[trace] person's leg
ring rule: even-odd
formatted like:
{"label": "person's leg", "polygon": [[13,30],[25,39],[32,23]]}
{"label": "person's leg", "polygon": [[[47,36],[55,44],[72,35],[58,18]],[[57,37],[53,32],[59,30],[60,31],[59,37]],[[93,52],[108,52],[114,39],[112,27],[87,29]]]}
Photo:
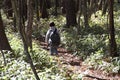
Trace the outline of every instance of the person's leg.
{"label": "person's leg", "polygon": [[54,50],[54,52],[57,56],[58,54],[57,47],[55,45]]}
{"label": "person's leg", "polygon": [[50,54],[53,55],[54,51],[54,47],[52,46],[50,46]]}

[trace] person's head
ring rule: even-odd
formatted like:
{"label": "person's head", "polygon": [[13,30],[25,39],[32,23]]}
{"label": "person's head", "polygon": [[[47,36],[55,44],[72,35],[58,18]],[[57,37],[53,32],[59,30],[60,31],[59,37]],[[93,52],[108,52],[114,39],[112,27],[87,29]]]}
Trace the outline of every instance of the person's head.
{"label": "person's head", "polygon": [[53,22],[52,21],[49,25],[50,27],[55,26],[55,23]]}

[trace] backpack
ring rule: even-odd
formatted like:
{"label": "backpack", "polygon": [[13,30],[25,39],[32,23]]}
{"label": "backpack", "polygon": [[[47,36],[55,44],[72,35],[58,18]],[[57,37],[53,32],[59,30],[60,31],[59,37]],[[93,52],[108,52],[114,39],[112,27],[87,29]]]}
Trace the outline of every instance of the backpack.
{"label": "backpack", "polygon": [[56,27],[55,30],[52,32],[51,33],[50,37],[52,45],[59,46],[60,44],[60,37],[59,32],[58,34]]}

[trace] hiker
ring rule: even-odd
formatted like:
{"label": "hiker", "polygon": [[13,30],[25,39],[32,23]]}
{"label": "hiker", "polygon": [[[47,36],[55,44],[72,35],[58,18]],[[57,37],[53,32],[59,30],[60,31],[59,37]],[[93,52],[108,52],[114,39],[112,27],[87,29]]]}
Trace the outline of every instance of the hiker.
{"label": "hiker", "polygon": [[52,56],[55,52],[56,55],[58,55],[58,53],[57,49],[60,43],[60,36],[58,31],[56,27],[55,26],[54,22],[51,22],[49,25],[50,27],[46,34],[45,41],[47,44],[48,47],[49,45],[50,49],[50,53]]}

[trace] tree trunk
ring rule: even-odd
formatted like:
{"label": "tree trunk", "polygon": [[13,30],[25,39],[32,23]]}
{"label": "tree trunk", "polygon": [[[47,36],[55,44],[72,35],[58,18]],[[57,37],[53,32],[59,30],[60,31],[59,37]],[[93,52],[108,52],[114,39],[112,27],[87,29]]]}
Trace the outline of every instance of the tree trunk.
{"label": "tree trunk", "polygon": [[103,9],[102,15],[106,14],[108,7],[108,1],[106,0],[104,4]]}
{"label": "tree trunk", "polygon": [[4,10],[7,15],[8,19],[9,17],[13,17],[13,12],[12,7],[11,0],[4,0],[3,5],[4,3],[4,7],[5,9]]}
{"label": "tree trunk", "polygon": [[76,0],[75,3],[76,6],[75,7],[77,13],[79,10],[79,2],[82,2],[80,0]]}
{"label": "tree trunk", "polygon": [[13,20],[14,32],[17,32],[16,20],[15,14],[13,17]]}
{"label": "tree trunk", "polygon": [[62,6],[61,11],[62,9],[62,14],[66,14],[65,5],[65,0],[62,0],[61,4]]}
{"label": "tree trunk", "polygon": [[33,62],[29,53],[28,48],[28,44],[25,31],[25,25],[24,27],[23,23],[22,19],[23,21],[22,17],[21,13],[22,14],[21,10],[22,11],[21,7],[22,5],[22,0],[19,0],[19,4],[17,5],[15,4],[17,4],[16,0],[11,0],[12,2],[13,9],[15,13],[17,24],[19,33],[20,33],[23,43],[24,47],[24,52],[27,58],[28,62],[29,62],[33,72],[35,76],[36,80],[40,80],[38,76],[34,65],[33,66]]}
{"label": "tree trunk", "polygon": [[1,12],[0,13],[0,50],[12,50],[9,43],[5,33],[5,28],[4,28],[2,19]]}
{"label": "tree trunk", "polygon": [[39,10],[39,1],[37,0],[35,0],[35,8],[37,20],[38,21],[40,20],[39,13],[40,15]]}
{"label": "tree trunk", "polygon": [[27,14],[28,16],[27,11],[27,0],[23,0],[22,5],[22,16],[23,22],[25,25],[25,21],[27,20]]}
{"label": "tree trunk", "polygon": [[66,16],[66,23],[67,27],[73,26],[77,24],[76,17],[75,3],[75,1],[73,0],[66,0],[64,1],[65,3]]}
{"label": "tree trunk", "polygon": [[[29,53],[28,48],[28,43],[27,34],[26,36],[24,25],[22,23],[22,17],[21,10],[22,12],[21,8],[23,1],[24,0],[21,0],[19,3],[19,16],[20,14],[19,19],[20,23],[19,21],[19,25],[18,28],[19,26],[20,35],[21,35],[24,46],[24,52],[26,55],[28,62],[29,62],[33,72],[37,80],[40,80],[38,76],[34,65],[33,66],[33,62]],[[28,0],[29,5],[32,3],[30,1],[32,0]],[[30,22],[31,22],[31,21],[30,20]],[[30,24],[30,26],[31,26],[31,25]]]}
{"label": "tree trunk", "polygon": [[4,28],[1,14],[1,10],[0,12],[0,50],[3,57],[4,65],[6,66],[7,63],[5,57],[4,52],[1,50],[8,50],[12,51],[12,50],[9,43],[5,33],[5,28]]}
{"label": "tree trunk", "polygon": [[55,0],[55,16],[57,16],[57,10],[58,0]]}
{"label": "tree trunk", "polygon": [[89,27],[88,18],[88,12],[87,8],[88,10],[87,5],[87,0],[84,0],[83,3],[83,12],[84,20],[84,24],[85,28],[88,28]]}
{"label": "tree trunk", "polygon": [[40,3],[41,9],[40,7],[41,13],[41,17],[44,18],[48,18],[47,5],[47,1],[45,0],[41,0],[41,5]]}
{"label": "tree trunk", "polygon": [[78,5],[79,3],[78,8],[78,20],[77,25],[78,23],[77,30],[78,30],[77,33],[80,34],[81,29],[80,25],[81,27],[80,22],[80,18],[82,14],[82,6],[81,8],[82,4],[82,1],[78,0]]}
{"label": "tree trunk", "polygon": [[27,10],[28,13],[27,14],[28,23],[27,28],[27,33],[26,31],[27,36],[28,48],[29,46],[32,51],[32,31],[33,17],[33,11],[32,0],[28,0],[27,5],[28,10],[27,8],[28,12]]}
{"label": "tree trunk", "polygon": [[103,10],[102,9],[103,3],[102,5],[103,0],[99,0],[98,6],[99,10]]}
{"label": "tree trunk", "polygon": [[117,47],[115,39],[115,35],[114,31],[115,33],[114,23],[114,19],[113,10],[114,0],[109,0],[109,11],[110,9],[109,14],[109,21],[110,35],[110,55],[113,57],[118,56],[117,51]]}

